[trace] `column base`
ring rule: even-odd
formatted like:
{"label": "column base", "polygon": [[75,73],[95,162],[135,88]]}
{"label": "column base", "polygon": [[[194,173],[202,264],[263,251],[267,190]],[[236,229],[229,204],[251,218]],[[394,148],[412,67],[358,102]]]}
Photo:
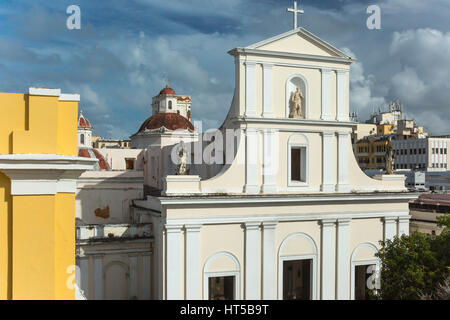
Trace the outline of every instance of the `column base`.
{"label": "column base", "polygon": [[336,185],[336,191],[342,193],[346,193],[350,192],[350,186],[347,184],[340,184]]}
{"label": "column base", "polygon": [[277,191],[277,189],[275,185],[263,185],[261,188],[261,192],[265,194],[275,194]]}
{"label": "column base", "polygon": [[245,185],[244,189],[244,193],[249,194],[258,194],[259,192],[259,187],[256,185]]}
{"label": "column base", "polygon": [[321,189],[322,192],[329,193],[334,193],[336,190],[336,186],[333,184],[322,184]]}

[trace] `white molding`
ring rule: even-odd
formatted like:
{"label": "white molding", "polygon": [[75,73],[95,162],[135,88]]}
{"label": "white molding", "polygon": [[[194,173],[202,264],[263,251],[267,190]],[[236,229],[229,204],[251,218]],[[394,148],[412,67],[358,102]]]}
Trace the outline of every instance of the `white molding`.
{"label": "white molding", "polygon": [[138,297],[138,258],[137,254],[129,254],[129,287],[128,298],[132,299],[130,298]]}
{"label": "white molding", "polygon": [[259,141],[256,129],[251,128],[247,128],[245,133],[246,139],[246,181],[245,188],[244,192],[248,194],[257,194],[259,191],[257,176],[258,178],[258,166],[257,162],[258,150]]}
{"label": "white molding", "polygon": [[90,274],[89,269],[89,263],[90,265],[89,257],[82,257],[84,258],[79,257],[78,259],[79,273],[77,274],[79,277],[77,281],[79,288],[83,291],[86,298],[89,298],[89,278]]}
{"label": "white molding", "polygon": [[72,101],[79,102],[80,100],[80,95],[78,94],[60,94],[59,99],[57,100],[62,101]]}
{"label": "white molding", "polygon": [[321,70],[322,80],[322,102],[321,100],[322,106],[321,119],[327,121],[328,121],[332,120],[331,115],[331,69],[322,68]]}
{"label": "white molding", "polygon": [[305,88],[304,96],[305,94],[304,100],[305,104],[304,109],[305,110],[304,119],[309,119],[309,99],[310,93],[308,81],[304,75],[300,74],[291,74],[286,81],[285,86],[286,94],[285,98],[286,102],[285,109],[285,117],[288,119],[296,119],[294,118],[289,118],[289,103],[291,92],[289,92],[289,84],[293,78],[300,78],[304,84]]}
{"label": "white molding", "polygon": [[42,88],[29,87],[29,95],[49,96],[58,96],[58,98],[61,94],[61,89]]}
{"label": "white molding", "polygon": [[384,224],[384,241],[388,240],[392,240],[396,234],[396,220],[399,219],[395,216],[390,216],[392,217],[385,217],[383,218]]}
{"label": "white molding", "polygon": [[186,247],[186,276],[185,280],[186,286],[186,300],[197,300],[201,299],[201,280],[200,251],[200,231],[201,225],[191,225],[185,225]]}
{"label": "white molding", "polygon": [[[296,34],[301,35],[305,40],[314,44],[320,47],[324,48],[338,56],[342,58],[346,58],[348,60],[354,61],[354,59],[347,55],[337,48],[308,31],[301,27],[299,27],[292,30],[286,32],[258,42],[248,46],[243,49],[256,49],[260,47],[271,43],[290,36]],[[241,49],[240,47],[236,49]]]}
{"label": "white molding", "polygon": [[270,118],[273,117],[273,111],[272,107],[273,99],[273,81],[272,74],[273,64],[265,63],[262,64],[263,68],[263,112],[262,116]]}
{"label": "white molding", "polygon": [[334,157],[333,148],[333,144],[334,132],[323,132],[322,137],[322,182],[321,191],[327,193],[333,193],[336,187],[333,181],[332,171],[333,167],[333,155]]}
{"label": "white molding", "polygon": [[336,191],[346,193],[350,191],[350,187],[348,183],[348,169],[349,165],[348,158],[348,147],[350,136],[348,133],[338,132],[338,182],[336,187]]}
{"label": "white molding", "polygon": [[254,62],[246,61],[245,66],[246,71],[245,74],[245,100],[246,104],[245,111],[245,116],[256,116],[256,65]]}
{"label": "white molding", "polygon": [[409,235],[409,221],[411,217],[412,216],[409,215],[405,216],[399,216],[398,221],[398,235],[399,237],[403,235],[403,234],[408,235]]}
{"label": "white molding", "polygon": [[[317,246],[314,240],[308,235],[304,233],[299,232],[288,235],[282,242],[279,248],[278,255],[278,299],[281,300],[283,299],[283,262],[286,261],[312,259],[312,264],[311,269],[312,273],[311,280],[311,296],[312,300],[317,300],[317,277],[318,272],[317,259],[318,253]],[[312,254],[296,255],[284,255],[282,254],[284,247],[288,241],[296,237],[300,237],[304,238],[308,240],[312,246],[314,251]]]}
{"label": "white molding", "polygon": [[[235,51],[237,55],[238,54],[245,54],[248,56],[253,55],[261,57],[262,56],[281,58],[304,60],[308,60],[321,62],[342,63],[346,65],[349,65],[355,61],[355,60],[347,58],[337,57],[330,57],[318,55],[308,54],[291,53],[285,52],[265,50],[253,49],[241,48],[237,48],[230,51],[229,53],[233,54]],[[245,61],[254,61],[252,60],[246,59]]]}
{"label": "white molding", "polygon": [[336,285],[336,300],[348,300],[350,292],[349,287],[350,282],[349,275],[349,256],[350,234],[350,225],[351,219],[346,218],[337,219],[337,246]]}
{"label": "white molding", "polygon": [[335,255],[336,249],[335,238],[336,240],[335,231],[335,227],[336,219],[324,219],[320,221],[322,225],[321,232],[321,296],[322,300],[335,300],[335,274],[336,270],[335,263],[336,259]]}
{"label": "white molding", "polygon": [[275,239],[275,230],[278,223],[277,221],[268,221],[262,223],[262,289],[262,299],[267,300],[275,300],[277,295],[276,284],[276,262]]}
{"label": "white molding", "polygon": [[330,195],[326,194],[319,196],[314,195],[308,196],[302,195],[288,196],[290,195],[262,196],[257,197],[253,196],[246,196],[238,193],[235,197],[224,197],[202,196],[186,198],[184,197],[160,197],[159,200],[162,205],[174,205],[185,204],[190,205],[211,203],[216,204],[224,204],[237,203],[241,204],[248,203],[303,203],[307,202],[311,203],[318,202],[322,203],[327,202],[352,201],[370,201],[393,200],[413,200],[418,198],[417,194],[412,195],[405,192],[393,192],[387,193],[379,192],[377,193],[374,192],[370,193],[364,193],[358,196],[358,194],[334,194]]}
{"label": "white molding", "polygon": [[94,299],[97,300],[103,300],[104,298],[104,286],[103,265],[103,255],[95,255],[94,258]]}
{"label": "white molding", "polygon": [[260,237],[259,227],[261,223],[245,223],[245,300],[255,300],[260,299],[260,280],[259,269],[260,264],[259,259],[260,245],[259,241]]}
{"label": "white molding", "polygon": [[317,119],[311,119],[289,118],[273,118],[239,117],[230,119],[235,123],[240,124],[260,123],[265,124],[273,124],[289,125],[289,124],[297,126],[302,125],[306,126],[319,127],[326,127],[328,128],[321,129],[313,128],[309,129],[305,129],[293,127],[294,128],[278,127],[273,127],[270,129],[275,129],[280,131],[284,129],[289,131],[302,130],[306,132],[322,132],[330,130],[329,126],[347,128],[347,133],[352,133],[351,128],[355,127],[357,123],[351,122],[339,122],[333,120],[329,121]]}
{"label": "white molding", "polygon": [[151,272],[153,272],[151,265],[151,255],[149,254],[143,254],[142,257],[142,300],[150,300],[151,296],[151,285],[152,287],[151,278]]}
{"label": "white molding", "polygon": [[[82,248],[83,250],[79,253],[77,253],[77,257],[81,257],[79,258],[98,255],[102,255],[125,254],[134,254],[138,253],[149,254],[151,255],[153,253],[153,249],[151,248],[147,248],[125,249],[112,249],[104,248],[100,250],[91,250],[87,251],[86,248],[90,248],[92,246],[92,242],[90,243],[87,242],[83,243],[77,243],[77,246]],[[151,242],[151,240],[149,239],[145,239],[147,243]],[[139,243],[143,243],[140,240]],[[141,240],[143,239],[138,239]]]}
{"label": "white molding", "polygon": [[337,70],[337,101],[336,120],[339,121],[349,121],[349,116],[346,110],[347,110],[346,105],[347,107],[347,96],[348,92],[347,87],[347,81],[346,76],[347,72],[342,70]]}
{"label": "white molding", "polygon": [[243,216],[241,215],[224,217],[222,216],[211,216],[199,218],[181,218],[167,219],[168,224],[198,223],[201,224],[227,224],[251,222],[257,222],[261,223],[273,221],[275,219],[280,222],[299,221],[308,221],[328,219],[344,219],[348,218],[353,219],[361,219],[382,218],[388,216],[397,216],[408,212],[397,212],[399,211],[391,212],[387,211],[385,212],[348,213],[338,213],[340,212],[332,213],[302,214],[280,214],[274,215],[272,214],[264,216],[259,211],[258,215],[248,216]]}
{"label": "white molding", "polygon": [[79,157],[70,157],[57,155],[35,154],[10,154],[6,155],[0,155],[0,171],[7,175],[11,181],[11,195],[53,195],[59,192],[76,193],[76,180],[85,170],[92,170],[98,159],[90,159]]}
{"label": "white molding", "polygon": [[278,157],[275,157],[276,152],[277,148],[277,141],[274,130],[267,129],[263,131],[263,185],[261,188],[262,193],[270,194],[274,194],[278,191],[275,183],[275,175],[278,170]]}
{"label": "white molding", "polygon": [[[320,70],[324,69],[324,66],[325,65],[313,64],[304,64],[298,63],[282,62],[279,61],[275,62],[269,62],[274,66],[286,67],[301,68],[307,69]],[[241,60],[241,62],[242,62],[246,61],[255,63],[256,64],[263,64],[268,63],[268,61],[260,60],[256,59],[247,59],[249,58]],[[344,68],[334,67],[328,67],[328,65],[325,69],[329,69],[330,71],[339,72],[337,71],[344,72],[349,72],[349,70]]]}
{"label": "white molding", "polygon": [[[241,290],[240,288],[241,284],[240,276],[241,268],[239,261],[232,253],[222,251],[214,254],[209,257],[205,263],[203,271],[203,299],[208,301],[209,297],[209,292],[208,279],[211,277],[217,277],[234,276],[235,280],[234,287],[235,287],[234,300],[241,300],[240,296]],[[224,256],[228,257],[233,261],[235,265],[235,269],[223,272],[209,272],[209,265],[217,256]]]}
{"label": "white molding", "polygon": [[167,300],[179,300],[182,298],[181,293],[181,271],[183,266],[181,259],[181,225],[166,225],[166,264],[165,262],[166,270],[165,276],[166,278],[166,288],[165,292]]}

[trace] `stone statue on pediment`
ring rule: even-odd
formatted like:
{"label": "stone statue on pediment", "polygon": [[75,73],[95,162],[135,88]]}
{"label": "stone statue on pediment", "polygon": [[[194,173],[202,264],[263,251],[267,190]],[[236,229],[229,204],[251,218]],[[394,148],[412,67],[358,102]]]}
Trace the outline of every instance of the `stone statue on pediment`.
{"label": "stone statue on pediment", "polygon": [[176,175],[184,175],[188,174],[187,165],[187,153],[185,149],[184,142],[182,141],[177,151],[180,159],[180,162],[178,166],[176,171]]}
{"label": "stone statue on pediment", "polygon": [[289,100],[289,118],[304,118],[304,116],[302,108],[302,100],[304,97],[300,89],[297,86],[296,90],[291,93],[291,96]]}
{"label": "stone statue on pediment", "polygon": [[394,174],[394,163],[395,159],[394,152],[391,146],[389,145],[387,146],[386,147],[385,161],[386,163],[386,174]]}

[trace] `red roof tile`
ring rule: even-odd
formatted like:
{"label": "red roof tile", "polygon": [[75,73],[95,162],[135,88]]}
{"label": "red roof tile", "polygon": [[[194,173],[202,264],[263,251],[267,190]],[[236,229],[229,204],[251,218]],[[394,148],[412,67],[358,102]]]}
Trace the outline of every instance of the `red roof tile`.
{"label": "red roof tile", "polygon": [[186,118],[176,113],[158,113],[145,120],[141,126],[138,132],[141,132],[146,130],[154,130],[159,128],[164,127],[170,130],[175,130],[179,129],[188,130],[194,131],[194,127],[190,121]]}

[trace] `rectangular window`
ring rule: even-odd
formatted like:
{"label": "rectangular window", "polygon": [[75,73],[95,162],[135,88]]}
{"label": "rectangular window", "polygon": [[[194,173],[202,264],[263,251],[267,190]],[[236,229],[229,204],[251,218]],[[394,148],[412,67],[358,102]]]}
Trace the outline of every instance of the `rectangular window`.
{"label": "rectangular window", "polygon": [[290,169],[290,180],[293,182],[306,182],[306,147],[291,147],[291,155],[290,159],[291,163],[290,164],[291,168]]}
{"label": "rectangular window", "polygon": [[312,259],[306,259],[302,260],[283,261],[283,300],[311,300],[312,296],[311,286],[312,280]]}
{"label": "rectangular window", "polygon": [[134,164],[135,160],[133,159],[125,159],[126,170],[134,170]]}
{"label": "rectangular window", "polygon": [[208,280],[209,292],[208,290],[209,296],[209,300],[235,300],[234,292],[235,294],[235,276],[225,276],[223,277],[209,277]]}
{"label": "rectangular window", "polygon": [[369,279],[372,275],[372,274],[371,270],[375,270],[375,265],[358,265],[360,266],[355,266],[355,286],[354,290],[355,294],[355,300],[367,300],[371,297],[369,297],[369,293],[370,289],[369,286],[371,287],[374,285],[369,283]]}

